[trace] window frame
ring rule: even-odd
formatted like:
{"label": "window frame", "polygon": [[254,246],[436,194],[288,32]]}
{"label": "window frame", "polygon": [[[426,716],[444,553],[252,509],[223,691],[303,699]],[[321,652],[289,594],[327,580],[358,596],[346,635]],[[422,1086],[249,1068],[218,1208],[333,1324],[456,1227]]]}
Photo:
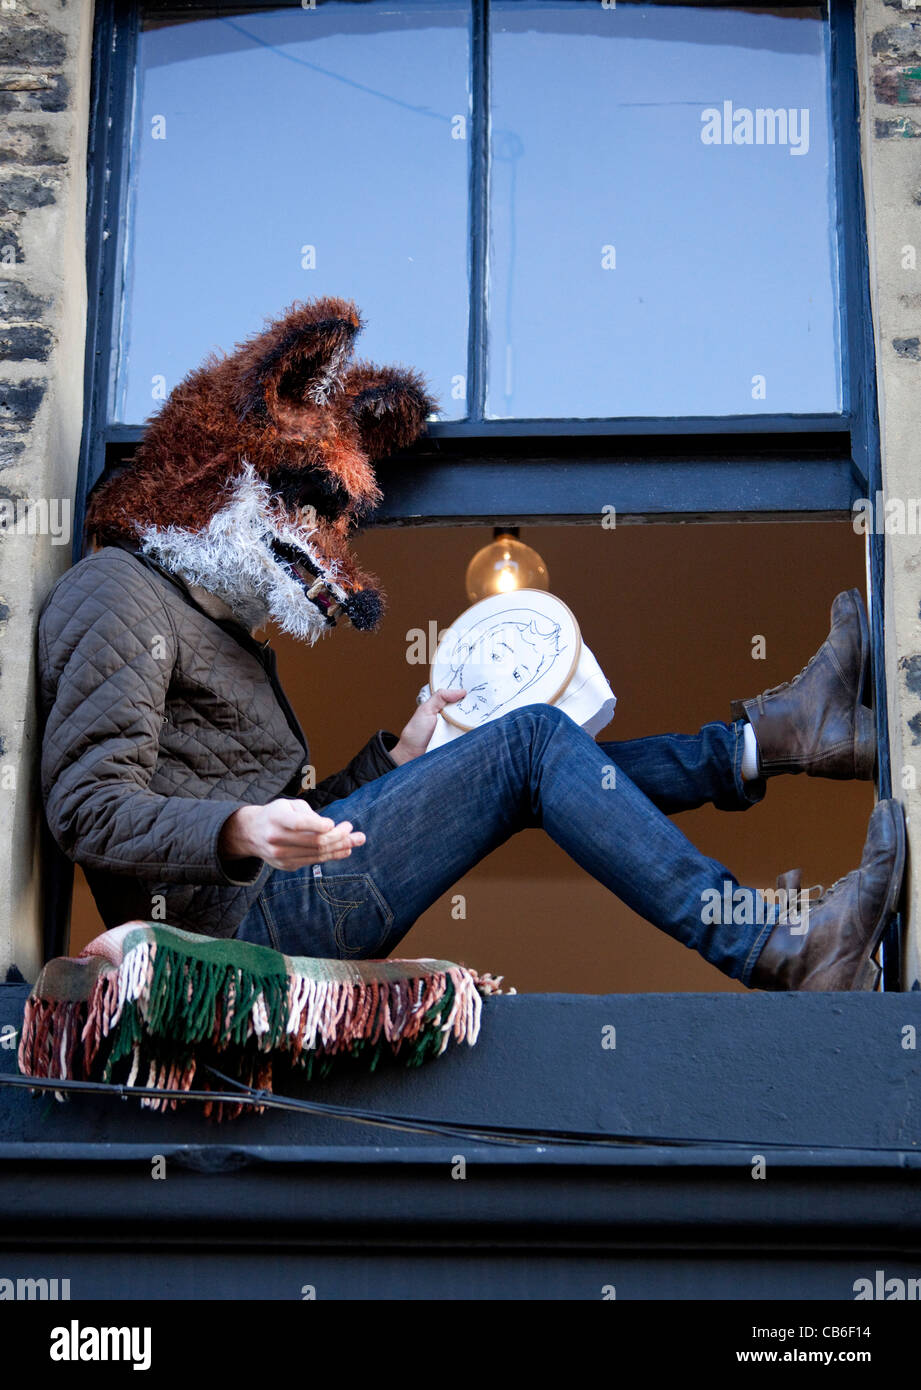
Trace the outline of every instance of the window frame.
{"label": "window frame", "polygon": [[[374,525],[596,523],[604,506],[614,505],[619,522],[847,519],[859,497],[874,497],[882,485],[866,225],[860,150],[854,0],[827,0],[831,95],[838,206],[836,215],[841,325],[842,409],[840,413],[605,419],[486,420],[486,300],[488,189],[489,0],[470,0],[469,304],[467,390],[474,418],[431,423],[425,440],[386,464],[386,494]],[[87,496],[102,474],[130,454],[142,435],[142,427],[108,422],[122,306],[126,195],[140,4],[133,0],[96,0],[87,173],[87,252],[88,308],[83,430],[75,505],[74,560],[81,558]],[[871,532],[867,539],[867,574],[879,749],[879,796],[891,795],[883,638],[884,537]],[[173,0],[172,7],[193,13],[282,8],[292,0]],[[901,923],[897,917],[884,945],[884,987],[899,989]],[[51,910],[59,925],[48,929],[46,941],[60,941],[62,910],[53,890]],[[775,0],[773,8],[796,8],[795,0]]]}
{"label": "window frame", "polygon": [[[836,222],[840,286],[842,411],[812,414],[763,412],[732,416],[491,419],[486,417],[487,345],[486,301],[489,199],[489,0],[470,0],[469,303],[467,366],[468,418],[432,423],[420,451],[462,467],[483,461],[568,456],[621,466],[611,479],[626,487],[622,517],[706,515],[847,515],[870,481],[866,401],[860,387],[873,363],[872,345],[861,331],[867,304],[866,241],[862,217],[844,215],[842,190],[861,187],[856,131],[846,117],[857,112],[852,0],[827,0],[838,206]],[[107,410],[114,388],[125,257],[127,177],[132,131],[132,98],[141,5],[134,0],[98,0],[96,40],[106,68],[94,101],[88,168],[93,191],[96,264],[91,266],[93,317],[92,389],[87,392],[90,441],[82,461],[88,485],[141,438],[141,424],[109,423]],[[411,511],[401,492],[386,500],[376,520],[485,518],[436,494],[427,503],[446,507],[445,512]],[[193,13],[296,7],[292,0],[209,0],[171,0],[171,7]],[[675,498],[671,457],[687,457],[697,465],[700,485]],[[567,516],[594,517],[598,510],[580,478],[574,496],[567,483]],[[763,471],[753,496],[748,465],[757,459]],[[522,516],[525,498],[503,501]],[[773,8],[797,8],[794,0],[778,0]],[[540,506],[538,516],[559,510]],[[666,6],[680,0],[651,0]]]}

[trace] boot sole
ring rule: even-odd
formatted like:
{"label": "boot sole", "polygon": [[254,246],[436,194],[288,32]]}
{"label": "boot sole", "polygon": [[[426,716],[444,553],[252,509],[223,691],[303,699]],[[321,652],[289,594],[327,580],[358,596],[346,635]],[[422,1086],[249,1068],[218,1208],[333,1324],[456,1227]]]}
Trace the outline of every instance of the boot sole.
{"label": "boot sole", "polygon": [[901,895],[906,855],[906,834],[904,812],[901,803],[892,798],[880,804],[886,805],[895,831],[896,851],[886,896],[869,942],[863,962],[859,965],[850,988],[854,990],[874,990],[881,974],[881,968],[872,958],[880,943],[891,918],[897,907]]}
{"label": "boot sole", "polygon": [[866,699],[869,673],[870,641],[868,619],[864,602],[859,590],[855,588],[849,591],[854,603],[858,619],[860,638],[860,673],[858,681],[857,700],[859,705],[866,706],[871,703]]}
{"label": "boot sole", "polygon": [[853,751],[855,780],[873,780],[877,761],[877,749],[876,722],[874,712],[861,703],[856,710],[854,722],[854,747]]}
{"label": "boot sole", "polygon": [[849,591],[858,620],[860,651],[860,668],[857,686],[856,708],[854,723],[854,777],[860,780],[873,780],[877,760],[876,718],[872,708],[872,688],[870,684],[870,636],[868,619],[864,602],[859,590],[855,588]]}

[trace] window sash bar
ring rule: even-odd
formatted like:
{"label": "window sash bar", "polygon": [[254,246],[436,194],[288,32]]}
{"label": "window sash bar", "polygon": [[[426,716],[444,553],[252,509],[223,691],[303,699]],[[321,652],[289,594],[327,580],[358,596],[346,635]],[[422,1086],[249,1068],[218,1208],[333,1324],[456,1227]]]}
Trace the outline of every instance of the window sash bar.
{"label": "window sash bar", "polygon": [[489,211],[489,135],[490,131],[489,48],[490,41],[488,0],[471,0],[471,67],[470,71],[471,107],[468,257],[469,261],[469,293],[467,395],[467,422],[484,422],[487,384],[487,314]]}

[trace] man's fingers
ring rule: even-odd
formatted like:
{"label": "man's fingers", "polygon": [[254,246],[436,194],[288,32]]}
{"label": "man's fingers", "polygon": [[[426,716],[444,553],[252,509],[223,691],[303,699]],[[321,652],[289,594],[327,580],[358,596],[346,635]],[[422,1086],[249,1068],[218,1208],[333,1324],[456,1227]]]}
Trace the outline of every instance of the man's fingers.
{"label": "man's fingers", "polygon": [[302,852],[289,851],[266,861],[273,868],[289,872],[318,864],[325,864],[348,857],[351,851],[318,857],[314,855],[308,857]]}
{"label": "man's fingers", "polygon": [[304,802],[297,800],[280,800],[272,805],[274,823],[277,830],[295,835],[301,842],[308,834],[320,839],[338,838],[352,829],[352,823],[348,821],[336,822],[330,817],[320,815]]}
{"label": "man's fingers", "polygon": [[[268,861],[272,867],[288,871],[320,863],[325,863],[346,858],[351,855],[353,846],[349,845],[327,850],[307,847],[302,842],[288,846],[274,846]],[[364,835],[356,832],[353,837],[354,842],[364,842]]]}
{"label": "man's fingers", "polygon": [[436,710],[440,710],[445,704],[453,703],[463,698],[467,693],[466,689],[460,688],[439,688],[433,695],[430,702]]}
{"label": "man's fingers", "polygon": [[305,803],[293,800],[280,799],[265,808],[264,839],[270,855],[274,859],[283,854],[312,855],[317,862],[340,851],[348,851],[364,843],[366,838],[362,832],[354,831],[350,821],[335,822],[331,817],[321,816]]}
{"label": "man's fingers", "polygon": [[319,836],[313,831],[299,832],[280,830],[269,836],[273,849],[289,849],[305,851],[315,850],[319,853],[358,846],[366,842],[364,832],[337,829]]}
{"label": "man's fingers", "polygon": [[269,807],[276,823],[294,830],[304,830],[308,829],[321,833],[334,828],[335,824],[331,817],[322,816],[303,800],[282,798],[271,803]]}

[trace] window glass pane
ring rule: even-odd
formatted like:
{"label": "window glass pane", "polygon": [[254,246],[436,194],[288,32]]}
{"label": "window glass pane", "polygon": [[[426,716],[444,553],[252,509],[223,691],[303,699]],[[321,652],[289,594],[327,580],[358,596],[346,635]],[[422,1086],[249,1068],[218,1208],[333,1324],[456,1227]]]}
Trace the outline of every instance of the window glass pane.
{"label": "window glass pane", "polygon": [[469,4],[438,0],[370,0],[200,18],[181,22],[151,5],[140,34],[130,176],[124,312],[120,335],[114,419],[137,424],[147,418],[162,395],[213,348],[229,349],[295,301],[332,293],[355,301],[367,322],[356,349],[362,356],[423,371],[447,418],[463,415],[467,351],[467,149],[464,123],[469,117]]}
{"label": "window glass pane", "polygon": [[492,5],[488,412],[493,417],[684,416],[836,411],[841,408],[834,166],[829,115],[827,25],[819,8],[792,11],[624,4],[607,9],[595,0],[495,0]]}

